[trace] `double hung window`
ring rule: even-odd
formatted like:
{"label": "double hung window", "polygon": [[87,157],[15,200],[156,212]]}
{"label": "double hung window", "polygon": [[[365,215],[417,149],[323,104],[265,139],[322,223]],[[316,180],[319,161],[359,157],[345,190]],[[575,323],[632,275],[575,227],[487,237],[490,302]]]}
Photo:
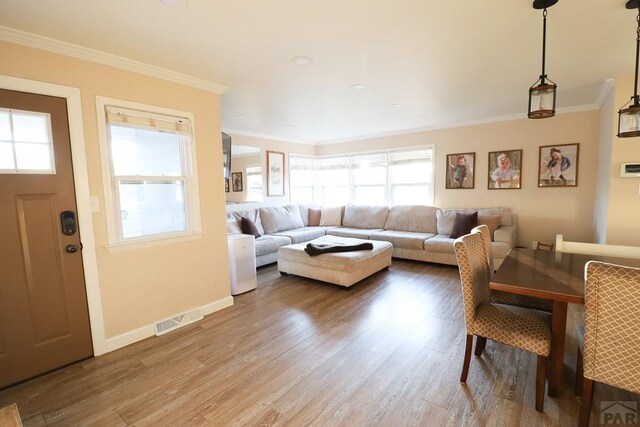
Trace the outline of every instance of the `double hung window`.
{"label": "double hung window", "polygon": [[165,237],[197,231],[196,191],[193,173],[192,152],[193,135],[191,121],[186,118],[110,106],[106,106],[106,123],[112,203],[114,211],[116,242],[136,241],[150,238]]}

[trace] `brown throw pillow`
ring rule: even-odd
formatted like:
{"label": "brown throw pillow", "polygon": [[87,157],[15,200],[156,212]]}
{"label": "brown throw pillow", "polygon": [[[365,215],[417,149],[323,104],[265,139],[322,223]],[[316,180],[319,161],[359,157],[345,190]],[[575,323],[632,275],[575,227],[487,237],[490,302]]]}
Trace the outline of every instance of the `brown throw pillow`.
{"label": "brown throw pillow", "polygon": [[311,226],[320,226],[321,211],[322,210],[318,209],[309,208],[308,217],[308,225]]}
{"label": "brown throw pillow", "polygon": [[478,214],[478,225],[487,225],[490,231],[491,241],[494,241],[494,232],[500,227],[501,221],[501,215],[482,215]]}
{"label": "brown throw pillow", "polygon": [[455,218],[452,232],[450,236],[452,238],[457,238],[470,233],[472,229],[478,225],[478,212],[469,213],[465,213],[457,212]]}
{"label": "brown throw pillow", "polygon": [[249,219],[245,217],[242,217],[241,220],[240,225],[242,233],[255,236],[255,238],[257,238],[261,237],[261,234],[259,233],[257,228],[255,224]]}

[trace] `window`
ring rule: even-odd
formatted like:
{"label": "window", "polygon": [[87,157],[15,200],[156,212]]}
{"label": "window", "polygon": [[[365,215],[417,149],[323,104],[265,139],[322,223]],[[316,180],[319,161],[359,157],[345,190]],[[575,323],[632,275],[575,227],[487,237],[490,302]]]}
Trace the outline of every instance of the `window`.
{"label": "window", "polygon": [[247,166],[245,170],[246,174],[247,188],[247,201],[262,201],[263,193],[263,188],[262,167],[258,165],[252,166]]}
{"label": "window", "polygon": [[433,204],[433,193],[432,178],[433,174],[432,157],[432,149],[424,149],[420,150],[400,151],[389,153],[389,163],[390,205],[395,205],[418,204],[429,205]]}
{"label": "window", "polygon": [[289,161],[290,169],[290,191],[291,203],[306,203],[315,201],[315,179],[317,164],[317,160],[313,157],[294,155],[290,155]]}
{"label": "window", "polygon": [[350,168],[348,155],[339,157],[319,158],[318,162],[320,189],[320,203],[324,206],[339,206],[349,203],[351,198],[350,191]]}
{"label": "window", "polygon": [[387,157],[386,153],[377,153],[375,154],[368,154],[351,156],[351,165],[353,192],[352,202],[358,204],[386,205],[387,179]]}
{"label": "window", "polygon": [[200,226],[196,222],[195,184],[193,176],[191,123],[189,119],[110,106],[106,106],[106,120],[110,174],[115,222],[115,242],[125,242],[190,233]]}
{"label": "window", "polygon": [[50,115],[46,113],[13,110],[0,108],[0,173],[26,173],[55,174],[55,166],[53,152],[53,146]]}
{"label": "window", "polygon": [[350,203],[380,205],[421,204],[432,205],[434,200],[433,185],[433,147],[372,153],[354,154],[318,158],[290,155],[291,191],[291,203],[299,203],[313,201],[324,206],[336,206]]}

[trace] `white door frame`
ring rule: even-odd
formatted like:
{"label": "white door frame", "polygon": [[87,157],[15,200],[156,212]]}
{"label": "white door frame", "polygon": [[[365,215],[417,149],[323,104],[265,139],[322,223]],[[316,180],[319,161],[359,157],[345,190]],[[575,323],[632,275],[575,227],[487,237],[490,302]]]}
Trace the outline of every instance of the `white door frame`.
{"label": "white door frame", "polygon": [[108,352],[104,323],[103,309],[99,281],[93,222],[90,200],[89,180],[86,157],[80,89],[72,87],[0,75],[0,88],[5,89],[39,94],[58,97],[66,99],[69,124],[72,158],[72,164],[80,233],[83,246],[82,255],[85,281],[94,355],[97,356]]}

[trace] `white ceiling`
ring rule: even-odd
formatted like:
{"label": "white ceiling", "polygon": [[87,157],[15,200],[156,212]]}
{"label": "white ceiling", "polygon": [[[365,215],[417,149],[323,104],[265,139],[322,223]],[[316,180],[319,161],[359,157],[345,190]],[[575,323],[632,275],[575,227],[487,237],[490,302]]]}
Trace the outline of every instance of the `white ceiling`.
{"label": "white ceiling", "polygon": [[[159,0],[0,0],[0,25],[6,26],[150,64],[228,86],[229,90],[222,96],[222,122],[224,131],[258,135],[296,141],[321,143],[413,130],[454,126],[458,124],[526,114],[528,87],[539,77],[541,64],[542,12],[533,9],[531,0],[443,1],[426,0],[325,0],[319,3],[302,0],[183,0],[186,6],[167,6]],[[558,85],[558,110],[570,111],[597,104],[604,80],[633,73],[636,29],[635,12],[624,9],[625,0],[561,0],[548,11],[547,73]],[[311,65],[299,66],[291,61],[297,56],[311,57]],[[353,84],[366,84],[365,90],[351,90]]]}

